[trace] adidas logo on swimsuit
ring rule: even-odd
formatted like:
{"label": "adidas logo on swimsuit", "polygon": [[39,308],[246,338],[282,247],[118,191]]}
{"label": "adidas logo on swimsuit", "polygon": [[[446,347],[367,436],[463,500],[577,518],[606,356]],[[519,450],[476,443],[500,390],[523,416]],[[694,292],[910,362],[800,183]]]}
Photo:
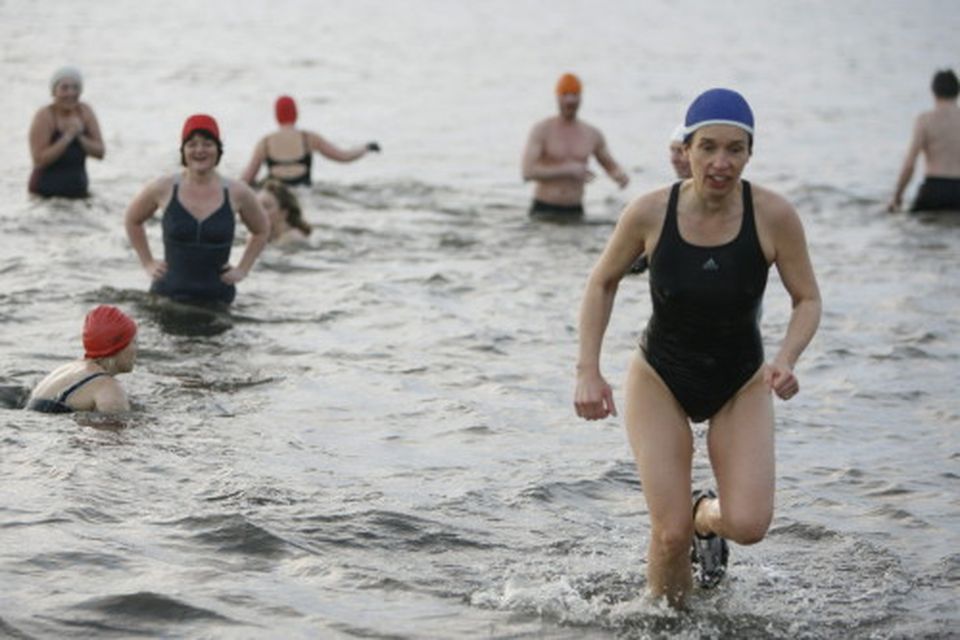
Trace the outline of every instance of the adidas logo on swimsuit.
{"label": "adidas logo on swimsuit", "polygon": [[718,271],[720,267],[716,261],[711,257],[702,265],[702,269],[708,271]]}

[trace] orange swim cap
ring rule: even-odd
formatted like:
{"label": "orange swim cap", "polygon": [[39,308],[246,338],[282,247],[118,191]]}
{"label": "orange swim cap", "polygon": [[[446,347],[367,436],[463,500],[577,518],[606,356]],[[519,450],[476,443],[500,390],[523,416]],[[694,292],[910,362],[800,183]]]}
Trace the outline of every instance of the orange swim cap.
{"label": "orange swim cap", "polygon": [[137,332],[137,325],[131,318],[116,307],[109,305],[100,305],[89,312],[86,317],[83,332],[84,357],[89,359],[106,357],[116,354],[130,344]]}
{"label": "orange swim cap", "polygon": [[285,95],[280,97],[276,100],[275,107],[275,113],[278,123],[282,125],[295,123],[298,116],[296,102],[290,97]]}
{"label": "orange swim cap", "polygon": [[567,73],[560,77],[556,86],[556,95],[571,94],[575,94],[579,95],[582,91],[582,86],[579,79],[575,74]]}

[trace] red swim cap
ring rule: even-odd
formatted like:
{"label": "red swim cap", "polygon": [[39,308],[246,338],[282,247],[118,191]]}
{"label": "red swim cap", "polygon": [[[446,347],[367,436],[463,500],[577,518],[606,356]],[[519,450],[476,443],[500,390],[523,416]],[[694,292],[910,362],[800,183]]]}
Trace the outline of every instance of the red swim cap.
{"label": "red swim cap", "polygon": [[133,339],[137,332],[137,325],[132,319],[116,307],[108,305],[100,305],[89,312],[86,317],[83,332],[84,357],[89,359],[107,357],[115,354],[124,349]]}
{"label": "red swim cap", "polygon": [[280,97],[276,100],[275,107],[275,112],[278,123],[282,125],[295,123],[298,117],[296,102],[290,97],[285,95]]}
{"label": "red swim cap", "polygon": [[220,141],[220,132],[216,120],[211,116],[204,114],[194,114],[187,118],[183,126],[181,139],[183,143],[195,132],[199,130],[203,130],[208,132],[213,135],[216,140]]}

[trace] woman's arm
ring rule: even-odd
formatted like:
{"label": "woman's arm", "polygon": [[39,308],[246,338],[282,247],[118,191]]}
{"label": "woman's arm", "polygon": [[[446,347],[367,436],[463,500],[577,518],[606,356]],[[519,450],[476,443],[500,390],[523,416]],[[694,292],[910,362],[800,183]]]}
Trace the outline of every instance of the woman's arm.
{"label": "woman's arm", "polygon": [[41,108],[35,115],[32,121],[28,137],[32,161],[35,168],[42,168],[48,166],[61,157],[76,135],[79,135],[81,127],[76,127],[76,131],[64,132],[55,142],[51,142],[56,126],[53,116],[49,108]]}
{"label": "woman's arm", "polygon": [[780,197],[771,195],[769,230],[773,245],[774,258],[781,280],[791,299],[792,310],[786,333],[775,356],[766,369],[764,378],[776,394],[783,399],[788,399],[799,391],[799,384],[792,371],[796,363],[816,332],[820,321],[822,305],[819,289],[809,254],[802,222],[793,207]]}
{"label": "woman's arm", "polygon": [[92,157],[99,159],[103,158],[105,154],[105,146],[97,118],[91,107],[84,103],[80,103],[80,110],[81,118],[84,126],[83,130],[77,138],[87,154]]}
{"label": "woman's arm", "polygon": [[230,191],[238,210],[240,218],[250,233],[241,259],[236,267],[231,267],[221,275],[221,279],[228,284],[234,284],[245,278],[249,273],[258,257],[268,242],[270,226],[269,220],[264,212],[251,188],[244,183],[236,182],[231,184]]}
{"label": "woman's arm", "polygon": [[125,228],[131,244],[137,254],[141,264],[144,269],[152,279],[157,279],[163,276],[167,268],[166,262],[154,260],[149,245],[143,224],[153,215],[160,205],[162,194],[169,188],[170,178],[161,178],[145,186],[129,205],[124,217]]}
{"label": "woman's arm", "polygon": [[262,138],[255,146],[251,159],[241,175],[241,180],[245,183],[251,186],[255,184],[256,177],[260,168],[266,159],[266,138]]}
{"label": "woman's arm", "polygon": [[310,132],[306,132],[310,151],[316,151],[325,157],[332,160],[340,162],[351,162],[360,158],[366,155],[370,149],[369,145],[365,145],[346,150],[339,148],[326,140],[316,133]]}
{"label": "woman's arm", "polygon": [[577,415],[589,420],[602,419],[616,412],[611,389],[600,373],[600,359],[602,342],[612,311],[620,280],[639,255],[644,251],[647,222],[655,194],[649,194],[628,205],[622,215],[603,253],[588,278],[580,309],[579,332],[579,353],[577,365],[577,388],[575,394],[575,404]]}

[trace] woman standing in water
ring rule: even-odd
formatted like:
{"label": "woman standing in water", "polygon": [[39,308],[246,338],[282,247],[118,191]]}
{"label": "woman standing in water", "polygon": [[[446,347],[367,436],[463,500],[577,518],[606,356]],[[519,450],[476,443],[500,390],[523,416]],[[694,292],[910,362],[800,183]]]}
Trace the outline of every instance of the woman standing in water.
{"label": "woman standing in water", "polygon": [[314,152],[318,152],[328,159],[343,163],[352,162],[363,157],[369,152],[380,152],[380,147],[375,141],[350,149],[340,149],[316,133],[299,129],[295,126],[298,116],[295,100],[288,96],[280,96],[275,102],[275,114],[280,129],[263,137],[256,145],[252,156],[241,178],[247,183],[253,186],[261,166],[267,164],[268,178],[276,179],[290,186],[311,185],[312,157]]}
{"label": "woman standing in water", "polygon": [[88,178],[85,165],[87,155],[102,160],[106,151],[96,116],[89,105],[79,100],[83,86],[82,76],[76,68],[64,67],[53,73],[50,84],[53,103],[37,111],[30,126],[29,141],[33,167],[28,186],[30,193],[46,197],[82,198],[88,196]]}
{"label": "woman standing in water", "polygon": [[[601,346],[621,276],[642,251],[650,257],[650,283],[653,311],[626,379],[626,427],[652,521],[646,568],[650,594],[680,607],[692,585],[691,559],[701,588],[714,587],[725,573],[729,541],[753,545],[765,536],[774,510],[774,417],[771,392],[787,401],[800,390],[793,368],[820,323],[821,301],[801,222],[793,207],[778,194],[740,179],[753,150],[753,113],[741,94],[725,89],[712,89],[699,96],[689,107],[685,121],[685,147],[693,178],[643,195],[626,208],[587,283],[580,315],[580,345],[575,402],[577,415],[592,421],[616,414],[612,391],[600,372]],[[758,322],[769,266],[775,264],[793,305],[787,332],[773,360],[765,362]],[[711,490],[691,491],[693,436],[689,423],[709,420],[707,443],[719,497]]]}
{"label": "woman standing in water", "polygon": [[[126,231],[143,267],[152,280],[151,291],[178,301],[190,303],[232,303],[236,292],[235,284],[246,277],[269,239],[269,223],[252,190],[246,184],[221,177],[216,169],[223,152],[218,124],[210,115],[198,114],[189,117],[183,126],[181,138],[181,163],[185,169],[180,173],[162,177],[148,184],[130,204],[125,216]],[[163,210],[162,224],[165,260],[160,261],[153,258],[143,225],[159,209]],[[235,214],[239,217],[251,233],[240,261],[235,267],[228,264],[235,231]]]}

